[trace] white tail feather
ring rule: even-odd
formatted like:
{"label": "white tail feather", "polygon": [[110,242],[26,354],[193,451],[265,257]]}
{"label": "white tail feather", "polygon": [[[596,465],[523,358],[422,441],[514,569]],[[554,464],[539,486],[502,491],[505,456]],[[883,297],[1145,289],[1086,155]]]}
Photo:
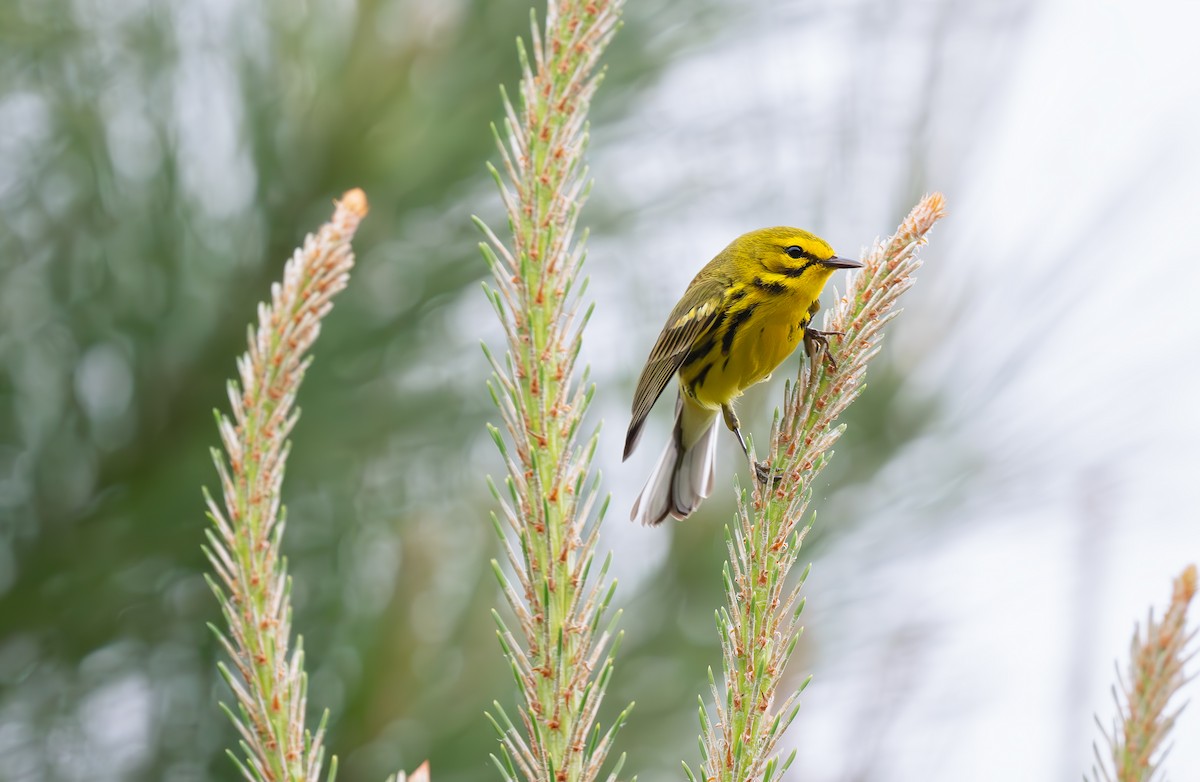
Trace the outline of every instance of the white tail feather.
{"label": "white tail feather", "polygon": [[712,491],[715,477],[716,413],[689,402],[681,398],[677,401],[675,423],[672,436],[632,509],[631,520],[647,525],[658,525],[669,515],[681,520],[689,516]]}

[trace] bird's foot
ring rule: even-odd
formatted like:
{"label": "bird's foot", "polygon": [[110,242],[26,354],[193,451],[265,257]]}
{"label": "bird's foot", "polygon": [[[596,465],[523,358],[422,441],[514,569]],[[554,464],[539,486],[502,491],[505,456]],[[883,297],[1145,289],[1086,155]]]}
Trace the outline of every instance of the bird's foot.
{"label": "bird's foot", "polygon": [[819,348],[824,359],[831,371],[838,371],[838,365],[830,349],[828,338],[832,336],[844,337],[844,332],[836,331],[823,331],[806,327],[804,334],[805,350],[811,362],[814,358]]}
{"label": "bird's foot", "polygon": [[773,474],[770,465],[765,462],[754,462],[753,464],[756,477],[760,484],[765,486],[769,485],[773,487],[778,485],[781,481],[783,476],[780,474]]}

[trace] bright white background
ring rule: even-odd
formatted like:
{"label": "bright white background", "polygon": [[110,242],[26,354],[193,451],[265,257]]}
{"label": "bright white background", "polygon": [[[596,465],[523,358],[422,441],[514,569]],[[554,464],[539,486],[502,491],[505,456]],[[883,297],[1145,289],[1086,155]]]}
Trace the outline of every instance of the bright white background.
{"label": "bright white background", "polygon": [[[934,420],[868,484],[816,495],[819,525],[855,524],[814,562],[799,675],[816,675],[789,737],[800,749],[793,777],[814,780],[1074,780],[1090,769],[1095,715],[1112,720],[1113,662],[1125,656],[1133,624],[1168,599],[1171,578],[1200,557],[1200,426],[1194,400],[1200,395],[1200,257],[1194,243],[1200,208],[1200,6],[1179,2],[1122,3],[1052,0],[1040,3],[969,2],[731,3],[727,29],[670,68],[617,128],[592,141],[597,201],[623,211],[627,238],[593,241],[590,270],[599,307],[584,352],[600,377],[627,374],[630,346],[608,337],[634,325],[639,358],[694,271],[738,233],[761,225],[796,224],[814,229],[848,255],[890,230],[922,191],[943,190],[951,212],[922,254],[927,264],[888,340],[891,359],[906,377],[897,405],[934,405]],[[615,490],[606,543],[617,548],[623,594],[637,593],[665,553],[669,537],[622,522],[667,432],[669,405],[657,410],[638,454],[625,465],[618,462],[629,400],[608,396],[596,402],[606,424],[598,463]],[[1200,719],[1193,708],[1181,718],[1167,769],[1174,780],[1200,777]],[[719,482],[714,502],[730,503],[730,482]],[[629,300],[630,274],[639,276],[642,293]],[[780,398],[778,379],[762,399]]]}

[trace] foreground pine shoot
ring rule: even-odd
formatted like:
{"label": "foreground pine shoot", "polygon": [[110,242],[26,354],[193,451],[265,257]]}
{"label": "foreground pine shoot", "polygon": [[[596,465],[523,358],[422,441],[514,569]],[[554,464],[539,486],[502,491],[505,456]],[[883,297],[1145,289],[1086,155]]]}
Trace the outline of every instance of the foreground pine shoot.
{"label": "foreground pine shoot", "polygon": [[411,775],[401,771],[388,777],[386,782],[431,782],[430,766],[429,761],[425,761]]}
{"label": "foreground pine shoot", "polygon": [[[898,313],[898,297],[912,285],[919,263],[914,254],[931,228],[945,214],[943,197],[936,193],[923,198],[888,241],[876,244],[863,260],[864,268],[850,279],[848,291],[827,318],[821,330],[845,333],[843,338],[830,340],[837,357],[837,371],[831,371],[819,356],[803,363],[796,383],[787,385],[783,410],[775,418],[768,450],[771,473],[780,480],[741,494],[737,527],[726,531],[729,559],[724,574],[728,605],[718,612],[717,621],[723,648],[723,689],[711,675],[714,715],[701,706],[702,779],[735,782],[780,779],[792,761],[795,752],[780,762],[775,746],[798,712],[798,698],[806,683],[777,703],[777,692],[786,665],[799,637],[798,619],[804,604],[798,595],[807,571],[794,582],[789,578],[809,526],[802,526],[814,479],[823,467],[844,427],[837,424],[838,417],[862,390],[867,362],[878,352],[883,326]],[[688,777],[694,782],[699,778],[684,764]]]}
{"label": "foreground pine shoot", "polygon": [[[319,781],[325,753],[322,744],[326,715],[314,734],[305,728],[307,682],[300,637],[290,655],[290,582],[280,550],[285,521],[280,492],[289,445],[287,438],[299,415],[292,405],[311,358],[305,355],[319,334],[321,321],[332,307],[331,298],[345,287],[355,259],[349,244],[368,207],[362,190],[352,190],[337,205],[332,220],[305,241],[285,266],[282,283],[273,284],[270,303],[259,304],[257,327],[249,330],[249,349],[238,361],[239,379],[227,386],[233,419],[215,413],[225,455],[215,448],[212,453],[221,481],[223,506],[205,491],[211,525],[206,552],[217,578],[207,578],[222,608],[227,628],[211,627],[233,664],[219,669],[236,697],[236,711],[222,704],[241,736],[241,754],[229,753],[246,779],[252,782]],[[328,778],[336,776],[336,760],[332,758]]]}
{"label": "foreground pine shoot", "polygon": [[598,81],[594,70],[617,25],[620,0],[549,0],[543,32],[533,20],[530,51],[518,42],[521,73],[519,110],[504,96],[505,133],[495,132],[503,170],[493,169],[513,237],[506,244],[480,221],[488,242],[481,247],[495,278],[487,293],[507,333],[507,354],[499,358],[488,352],[494,373],[490,388],[505,428],[491,431],[509,470],[502,489],[492,486],[503,515],[492,519],[506,551],[511,573],[493,563],[505,596],[517,620],[516,632],[496,613],[500,643],[511,664],[522,702],[514,720],[498,702],[489,716],[501,737],[501,755],[492,757],[504,779],[573,782],[596,779],[625,713],[605,732],[597,724],[597,713],[610,677],[617,641],[611,634],[617,618],[601,626],[616,585],[606,580],[607,561],[593,574],[592,568],[602,507],[595,511],[598,483],[588,477],[598,432],[580,432],[592,391],[574,372],[587,313],[580,313],[583,286],[578,276],[584,253],[573,232],[588,186],[583,161],[587,110]]}
{"label": "foreground pine shoot", "polygon": [[1166,740],[1184,706],[1168,711],[1170,701],[1189,679],[1183,668],[1196,654],[1195,648],[1188,650],[1200,630],[1187,630],[1187,610],[1197,591],[1197,567],[1190,564],[1173,583],[1172,598],[1163,619],[1157,622],[1152,610],[1149,614],[1144,634],[1136,628],[1131,642],[1129,668],[1124,676],[1117,670],[1119,689],[1114,686],[1113,695],[1118,714],[1110,733],[1096,719],[1110,751],[1111,767],[1101,755],[1099,747],[1094,746],[1097,764],[1093,770],[1094,779],[1109,782],[1149,782],[1155,779],[1167,747]]}

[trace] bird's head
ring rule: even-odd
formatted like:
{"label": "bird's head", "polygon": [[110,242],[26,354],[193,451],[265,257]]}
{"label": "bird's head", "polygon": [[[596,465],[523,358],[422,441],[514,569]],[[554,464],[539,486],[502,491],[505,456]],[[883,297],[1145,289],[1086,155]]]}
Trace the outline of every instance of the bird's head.
{"label": "bird's head", "polygon": [[841,268],[858,268],[862,266],[860,261],[837,257],[828,243],[810,232],[790,227],[771,227],[749,232],[736,239],[729,248],[740,265],[756,265],[769,272],[793,278],[811,275],[826,278],[835,270]]}

